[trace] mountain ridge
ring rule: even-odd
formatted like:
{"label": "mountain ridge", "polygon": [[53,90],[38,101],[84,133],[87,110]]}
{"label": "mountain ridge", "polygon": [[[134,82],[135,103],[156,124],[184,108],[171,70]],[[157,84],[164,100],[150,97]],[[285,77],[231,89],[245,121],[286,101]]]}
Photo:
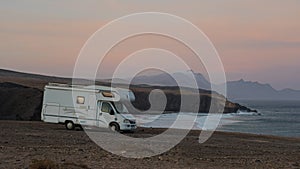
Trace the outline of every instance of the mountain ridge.
{"label": "mountain ridge", "polygon": [[300,100],[300,91],[298,90],[286,88],[287,89],[277,90],[267,83],[264,84],[256,81],[255,82],[251,81],[246,81],[243,79],[241,79],[237,81],[228,81],[227,84],[227,97],[232,100]]}
{"label": "mountain ridge", "polygon": [[[242,79],[235,81],[227,81],[226,86],[227,84],[227,98],[234,101],[243,100],[300,100],[300,90],[291,89],[289,88],[278,90],[274,89],[271,84],[265,83],[261,83],[257,81],[247,81]],[[170,80],[171,75],[167,75],[159,74],[161,75],[149,76],[139,76],[134,78],[132,82],[134,84],[142,84],[147,83],[159,85],[170,86],[176,86],[177,84],[174,79]],[[211,85],[207,79],[200,73],[194,73],[193,75],[196,80],[198,87],[205,90],[211,90]],[[192,87],[194,86],[188,83],[193,77],[185,76],[184,77],[185,73],[174,73],[172,76],[182,83],[184,87]],[[217,88],[222,85],[213,85]]]}
{"label": "mountain ridge", "polygon": [[[0,68],[0,97],[1,101],[0,112],[0,119],[11,120],[40,120],[40,116],[43,93],[44,86],[50,82],[63,83],[72,84],[72,78],[67,78],[48,76],[12,71],[7,71]],[[151,105],[149,101],[150,93],[154,90],[154,96],[157,94],[154,89],[158,89],[166,94],[167,102],[164,111],[167,112],[175,112],[182,111],[190,112],[194,111],[195,104],[192,101],[188,103],[184,110],[181,109],[181,96],[188,97],[193,96],[200,97],[200,104],[197,108],[198,112],[205,113],[209,111],[211,106],[216,107],[215,111],[221,110],[225,113],[233,113],[239,110],[246,111],[254,111],[237,103],[231,102],[222,95],[207,90],[199,89],[183,88],[180,91],[178,87],[163,86],[143,85],[130,84],[130,88],[134,93],[137,99],[132,104],[139,110],[148,110]],[[125,84],[112,84],[108,82],[102,82],[96,81],[96,85],[111,85],[115,87],[121,87]],[[82,79],[78,79],[86,85],[92,85],[93,82],[88,80],[82,81]],[[212,100],[216,101],[212,103],[215,105],[210,105]],[[224,110],[220,107],[225,104]]]}

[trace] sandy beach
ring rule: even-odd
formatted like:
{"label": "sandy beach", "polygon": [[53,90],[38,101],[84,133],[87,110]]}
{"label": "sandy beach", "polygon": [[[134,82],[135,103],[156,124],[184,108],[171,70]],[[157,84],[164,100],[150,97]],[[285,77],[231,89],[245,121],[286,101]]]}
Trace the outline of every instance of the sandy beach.
{"label": "sandy beach", "polygon": [[[211,138],[206,142],[202,144],[198,144],[199,131],[191,131],[183,141],[169,151],[154,157],[139,159],[130,159],[118,156],[105,151],[98,146],[88,137],[84,131],[67,131],[63,125],[39,122],[21,121],[1,121],[0,160],[0,168],[41,168],[47,166],[51,168],[300,168],[300,139],[296,138],[287,138],[271,136],[263,136],[248,134],[235,133],[215,132]],[[164,129],[152,129],[140,128],[134,133],[125,134],[134,137],[148,137],[161,133]]]}

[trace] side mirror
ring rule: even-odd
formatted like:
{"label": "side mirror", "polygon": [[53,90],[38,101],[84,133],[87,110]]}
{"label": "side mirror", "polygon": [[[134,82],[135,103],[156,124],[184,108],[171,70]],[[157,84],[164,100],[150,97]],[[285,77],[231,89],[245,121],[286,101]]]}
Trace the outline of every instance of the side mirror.
{"label": "side mirror", "polygon": [[112,108],[109,114],[112,115],[114,115],[115,114]]}

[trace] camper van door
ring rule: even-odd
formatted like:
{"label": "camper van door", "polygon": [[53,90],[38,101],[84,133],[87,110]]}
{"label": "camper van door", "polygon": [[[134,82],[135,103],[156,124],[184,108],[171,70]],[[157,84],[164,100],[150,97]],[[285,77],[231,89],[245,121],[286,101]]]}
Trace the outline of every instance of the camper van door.
{"label": "camper van door", "polygon": [[106,128],[108,126],[110,122],[115,121],[115,112],[111,104],[112,103],[107,102],[103,101],[105,102],[101,102],[100,110],[98,114],[99,114],[98,118],[99,122],[100,125],[101,121],[104,121],[101,123],[105,123]]}
{"label": "camper van door", "polygon": [[[87,117],[90,119],[96,119],[97,108],[96,105],[96,96],[92,94],[92,95],[89,96],[89,100],[87,108]],[[93,120],[89,122],[89,125],[97,125],[95,120]]]}

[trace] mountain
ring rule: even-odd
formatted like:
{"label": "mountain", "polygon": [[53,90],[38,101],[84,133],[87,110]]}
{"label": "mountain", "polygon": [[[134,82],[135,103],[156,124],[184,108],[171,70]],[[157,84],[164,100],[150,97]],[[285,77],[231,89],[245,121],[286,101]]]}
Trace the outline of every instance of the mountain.
{"label": "mountain", "polygon": [[300,100],[300,91],[296,90],[289,89],[279,90],[274,89],[270,84],[262,84],[258,82],[246,81],[242,79],[238,81],[231,81],[227,82],[227,97],[232,100]]}
{"label": "mountain", "polygon": [[42,90],[47,83],[49,82],[66,83],[70,83],[71,81],[71,79],[67,78],[51,76],[40,75],[36,74],[26,73],[8,70],[2,69],[0,69],[0,83],[3,82],[9,82],[19,84],[26,86],[28,86]]}
{"label": "mountain", "polygon": [[[73,79],[67,78],[39,75],[12,71],[0,69],[0,119],[11,120],[40,120],[40,116],[42,104],[43,90],[44,86],[50,82],[63,83],[71,83]],[[199,89],[183,88],[182,95],[177,86],[166,86],[143,84],[131,84],[130,88],[134,93],[137,99],[132,103],[138,110],[146,110],[150,107],[149,98],[150,93],[155,89],[159,89],[165,93],[167,100],[165,111],[175,112],[180,110],[181,96],[188,97],[192,95],[200,98],[201,101],[198,111],[203,113],[208,112],[211,105],[211,100],[214,99],[217,107],[225,102],[224,113],[228,113],[237,112],[238,110],[251,111],[251,109],[229,101],[221,95],[207,90]],[[188,110],[196,105],[191,101],[184,111],[190,112]],[[111,85],[110,82],[104,81],[101,82],[97,81],[96,84],[103,85]],[[77,79],[78,82],[88,84],[92,81]],[[114,84],[111,86],[120,87],[124,86],[124,84]],[[160,93],[153,92],[154,96]]]}
{"label": "mountain", "polygon": [[133,78],[132,83],[133,84],[138,84],[136,85],[143,84],[155,85],[164,86],[178,86],[178,84],[183,87],[187,87],[194,88],[194,87],[191,82],[192,82],[194,78],[198,86],[198,88],[202,89],[209,90],[211,89],[210,84],[203,75],[199,73],[195,73],[191,74],[192,73],[186,73],[178,72],[171,75],[170,75],[166,73],[162,73],[154,75],[147,75],[137,76]]}
{"label": "mountain", "polygon": [[[300,91],[291,89],[277,90],[273,88],[270,84],[263,84],[258,82],[246,81],[242,79],[238,81],[227,81],[227,98],[230,100],[289,100],[300,100]],[[171,75],[164,73],[160,73],[162,74],[137,76],[132,80],[132,84],[138,84],[136,85],[147,84],[163,86],[179,86],[175,80],[175,79],[184,87],[192,87],[191,82],[195,77],[199,89],[210,90],[211,86],[210,82],[200,73],[193,73],[193,75],[186,73],[175,73]],[[215,85],[214,87],[219,87],[219,85]]]}

